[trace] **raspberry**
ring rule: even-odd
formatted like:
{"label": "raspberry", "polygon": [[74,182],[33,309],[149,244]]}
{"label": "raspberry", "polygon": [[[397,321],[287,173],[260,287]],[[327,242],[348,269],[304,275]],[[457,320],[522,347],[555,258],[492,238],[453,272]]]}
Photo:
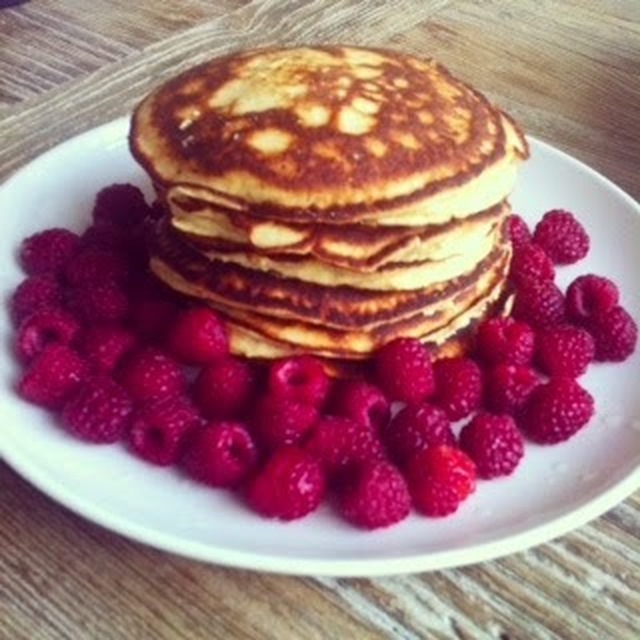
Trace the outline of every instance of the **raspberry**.
{"label": "raspberry", "polygon": [[426,448],[418,453],[411,459],[407,468],[406,476],[414,507],[423,514],[432,517],[442,517],[454,513],[466,498],[475,491],[476,483],[476,468],[474,463],[467,454],[456,448],[445,445]]}
{"label": "raspberry", "polygon": [[406,402],[420,402],[426,399],[433,393],[435,386],[431,358],[428,349],[416,339],[408,338],[398,338],[381,347],[374,357],[375,377],[379,385],[389,399]]}
{"label": "raspberry", "polygon": [[558,209],[549,211],[543,216],[534,229],[533,241],[544,249],[548,255],[555,264],[572,264],[587,256],[590,244],[589,237],[581,223],[568,211]]}
{"label": "raspberry", "polygon": [[594,359],[595,347],[593,338],[587,331],[570,325],[564,325],[539,332],[537,340],[537,360],[542,370],[551,376],[563,376],[575,378],[586,372],[588,366]]}
{"label": "raspberry", "polygon": [[248,362],[231,356],[227,356],[210,364],[202,369],[198,375],[194,384],[194,398],[196,403],[205,416],[211,419],[228,419],[238,417],[250,407],[255,394],[256,381],[254,371]]}
{"label": "raspberry", "polygon": [[283,445],[298,444],[311,429],[318,419],[318,408],[295,399],[268,393],[259,400],[253,418],[253,427],[260,442],[266,449],[275,449]]}
{"label": "raspberry", "polygon": [[26,317],[39,310],[54,307],[60,307],[62,300],[62,293],[59,285],[54,277],[47,275],[38,275],[27,278],[20,283],[13,293],[10,304],[11,314],[13,320],[15,324],[21,323]]}
{"label": "raspberry", "polygon": [[62,423],[69,432],[83,440],[95,443],[112,443],[117,441],[125,434],[133,408],[133,403],[129,395],[122,387],[106,376],[91,378],[77,390],[64,405],[61,416]]}
{"label": "raspberry", "polygon": [[489,364],[507,363],[518,364],[528,364],[532,359],[535,348],[535,334],[531,327],[524,322],[518,321],[510,317],[495,317],[484,321],[479,325],[475,337],[477,354],[483,361]]}
{"label": "raspberry", "polygon": [[586,324],[594,313],[608,310],[618,305],[619,301],[619,292],[617,287],[610,279],[592,274],[578,276],[568,287],[566,293],[566,308],[569,319],[579,324]]}
{"label": "raspberry", "polygon": [[44,349],[31,363],[18,385],[18,392],[26,401],[51,409],[59,409],[86,377],[88,372],[88,365],[75,350],[66,345],[58,344],[51,344]]}
{"label": "raspberry", "polygon": [[201,423],[200,416],[189,400],[182,396],[174,395],[154,399],[143,405],[133,413],[129,435],[129,441],[131,448],[136,455],[153,464],[161,466],[167,466],[177,462],[184,452],[184,446],[190,435]]}
{"label": "raspberry", "polygon": [[485,412],[476,414],[470,422],[461,430],[459,438],[460,447],[475,463],[479,477],[489,479],[500,476],[510,475],[517,467],[524,454],[524,445],[522,437],[512,417],[504,415],[493,415]]}
{"label": "raspberry", "polygon": [[325,403],[330,387],[330,382],[321,362],[312,356],[302,355],[279,360],[272,364],[268,374],[268,389],[270,393],[298,400],[319,408]]}
{"label": "raspberry", "polygon": [[428,403],[408,405],[398,412],[388,425],[382,432],[382,438],[393,460],[403,468],[410,458],[418,452],[428,447],[444,444],[454,446],[456,441],[449,420],[443,410]]}
{"label": "raspberry", "polygon": [[49,309],[42,309],[28,316],[21,324],[18,330],[16,340],[16,351],[21,360],[26,362],[31,360],[47,346],[52,343],[69,344],[73,341],[80,330],[80,325],[73,316],[63,309],[53,307]]}
{"label": "raspberry", "polygon": [[246,494],[248,504],[256,512],[266,517],[288,521],[301,518],[317,509],[325,496],[325,479],[320,465],[310,454],[299,448],[291,446],[278,449],[267,461],[264,466],[250,482]]}
{"label": "raspberry", "polygon": [[20,261],[25,272],[30,275],[45,274],[55,275],[62,270],[65,265],[77,250],[79,243],[79,236],[67,229],[59,228],[52,228],[35,234],[25,239],[22,243],[20,250]]}
{"label": "raspberry", "polygon": [[104,324],[89,327],[79,341],[78,348],[97,372],[108,373],[113,372],[123,358],[137,346],[137,339],[131,331],[118,324]]}
{"label": "raspberry", "polygon": [[591,395],[574,380],[569,378],[551,378],[548,382],[539,386],[532,392],[519,424],[527,436],[534,441],[543,444],[554,444],[567,440],[587,424],[594,413],[594,401]]}
{"label": "raspberry", "polygon": [[205,484],[216,487],[233,487],[241,483],[255,467],[258,457],[256,446],[249,432],[244,424],[237,422],[217,422],[210,424],[199,430],[189,439],[188,448],[183,459],[183,467],[191,477]]}
{"label": "raspberry", "polygon": [[91,323],[96,322],[116,322],[124,320],[128,313],[129,305],[128,297],[119,285],[113,282],[106,281],[95,284],[85,284],[77,286],[72,289],[69,301],[69,306],[78,316]]}
{"label": "raspberry", "polygon": [[587,327],[595,342],[595,360],[602,361],[620,362],[627,359],[635,351],[638,334],[638,328],[635,321],[623,307],[616,306],[607,310],[594,313]]}
{"label": "raspberry", "polygon": [[553,263],[542,248],[536,244],[530,243],[514,251],[509,276],[512,283],[517,287],[523,286],[531,283],[535,284],[541,281],[553,281],[555,276],[555,269]]}
{"label": "raspberry", "polygon": [[463,357],[438,359],[434,364],[435,385],[436,389],[432,401],[443,410],[450,420],[455,421],[467,416],[480,406],[482,398],[482,374],[480,368],[473,360]]}
{"label": "raspberry", "polygon": [[186,385],[185,376],[179,364],[163,351],[152,347],[146,347],[131,353],[125,359],[119,372],[118,379],[125,389],[131,394],[135,401],[146,401],[154,398],[171,396],[182,392]]}
{"label": "raspberry", "polygon": [[190,365],[204,365],[229,354],[229,343],[225,327],[218,315],[212,310],[206,307],[195,307],[181,312],[177,317],[167,336],[166,345],[167,349],[177,360]]}
{"label": "raspberry", "polygon": [[516,416],[526,404],[531,393],[541,382],[535,371],[527,365],[499,364],[485,372],[485,401],[487,408],[497,413]]}
{"label": "raspberry", "polygon": [[130,227],[142,222],[149,213],[149,208],[140,189],[130,184],[113,184],[101,190],[97,195],[92,213],[94,221],[109,222],[124,227]]}
{"label": "raspberry", "polygon": [[390,404],[380,389],[374,385],[362,380],[341,380],[334,386],[334,396],[332,402],[332,414],[349,418],[378,432],[388,423],[390,416]]}
{"label": "raspberry", "polygon": [[81,237],[81,244],[83,248],[89,248],[118,253],[132,249],[131,235],[129,231],[112,223],[106,222],[98,222],[93,224],[86,229]]}
{"label": "raspberry", "polygon": [[118,282],[124,282],[129,274],[129,263],[122,254],[89,247],[76,254],[65,266],[64,275],[68,283],[74,286],[84,285],[91,286],[109,281]]}
{"label": "raspberry", "polygon": [[330,480],[337,482],[341,481],[346,471],[355,464],[368,460],[378,460],[383,458],[384,454],[381,443],[374,432],[365,426],[347,418],[335,416],[324,416],[315,423],[304,448],[322,462],[325,471]]}
{"label": "raspberry", "polygon": [[340,491],[338,505],[339,511],[346,520],[357,527],[369,530],[377,529],[391,526],[405,519],[410,513],[411,501],[406,482],[398,469],[388,462],[370,460],[362,463],[355,468],[348,482]]}
{"label": "raspberry", "polygon": [[520,288],[516,294],[513,310],[513,315],[517,319],[527,322],[536,329],[552,327],[563,323],[565,319],[564,296],[558,287],[552,281],[544,281],[537,284]]}
{"label": "raspberry", "polygon": [[141,338],[148,341],[162,339],[174,324],[179,311],[175,303],[168,299],[158,296],[135,297],[132,293],[130,302],[129,315],[130,324]]}
{"label": "raspberry", "polygon": [[508,229],[511,242],[514,249],[518,249],[530,243],[532,239],[532,234],[526,222],[518,215],[513,213],[509,216],[508,223]]}

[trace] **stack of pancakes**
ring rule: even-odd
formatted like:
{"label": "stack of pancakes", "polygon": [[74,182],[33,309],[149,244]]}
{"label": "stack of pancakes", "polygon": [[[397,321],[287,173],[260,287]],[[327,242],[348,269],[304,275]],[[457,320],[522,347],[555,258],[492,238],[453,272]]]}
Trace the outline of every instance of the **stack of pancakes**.
{"label": "stack of pancakes", "polygon": [[268,359],[303,352],[340,360],[362,360],[383,344],[401,335],[418,338],[444,354],[458,350],[470,328],[502,302],[511,252],[506,223],[510,212],[507,197],[513,188],[520,162],[528,155],[525,139],[515,124],[481,94],[455,78],[439,64],[396,52],[347,47],[310,47],[251,51],[220,58],[185,72],[149,95],[135,110],[130,137],[131,151],[152,178],[164,213],[150,237],[152,271],[172,288],[210,304],[226,318],[233,352]]}

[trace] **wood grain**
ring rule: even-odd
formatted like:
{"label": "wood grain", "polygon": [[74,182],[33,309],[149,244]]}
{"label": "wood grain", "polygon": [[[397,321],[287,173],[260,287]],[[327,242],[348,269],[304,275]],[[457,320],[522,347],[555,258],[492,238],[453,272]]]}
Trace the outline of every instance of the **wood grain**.
{"label": "wood grain", "polygon": [[[180,70],[223,51],[264,44],[338,41],[399,48],[438,58],[511,111],[527,130],[593,165],[636,197],[640,197],[637,175],[640,159],[640,3],[633,0],[613,2],[557,1],[475,1],[291,0],[201,0],[137,2],[97,0],[89,11],[81,0],[33,1],[0,13],[0,180],[46,149],[75,134],[125,114],[150,88]],[[599,519],[551,543],[495,561],[457,569],[381,579],[294,578],[223,569],[153,550],[94,526],[49,500],[0,462],[0,640],[196,638],[266,638],[537,639],[634,640],[640,636],[640,494],[636,494]]]}

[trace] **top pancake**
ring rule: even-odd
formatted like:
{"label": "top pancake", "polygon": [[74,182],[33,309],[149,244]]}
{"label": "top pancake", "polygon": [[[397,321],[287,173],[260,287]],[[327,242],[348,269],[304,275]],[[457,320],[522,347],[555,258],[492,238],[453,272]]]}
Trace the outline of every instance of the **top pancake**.
{"label": "top pancake", "polygon": [[174,78],[145,99],[134,113],[130,138],[132,152],[161,189],[198,189],[199,199],[230,211],[249,211],[255,216],[289,221],[339,223],[362,221],[413,225],[446,222],[450,217],[478,212],[503,200],[513,188],[519,161],[527,155],[526,141],[516,126],[481,94],[458,80],[439,64],[396,52],[332,46],[249,51],[212,60]]}

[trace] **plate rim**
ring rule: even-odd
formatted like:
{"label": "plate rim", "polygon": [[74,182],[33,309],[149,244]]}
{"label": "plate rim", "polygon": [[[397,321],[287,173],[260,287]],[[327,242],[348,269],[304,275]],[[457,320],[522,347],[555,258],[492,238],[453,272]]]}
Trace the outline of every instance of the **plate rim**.
{"label": "plate rim", "polygon": [[[0,458],[22,478],[60,506],[109,531],[166,552],[200,561],[235,568],[297,576],[375,577],[455,568],[492,560],[526,550],[564,535],[599,517],[633,494],[640,486],[640,465],[578,507],[520,532],[462,548],[374,559],[330,559],[272,555],[226,548],[222,546],[181,539],[176,536],[131,522],[127,517],[111,513],[92,501],[67,490],[45,470],[29,464],[28,453],[10,447],[6,440],[0,438]],[[28,174],[34,164],[48,161],[66,146],[89,141],[93,147],[102,148],[109,144],[122,144],[122,138],[127,135],[130,117],[123,116],[68,138],[35,157],[6,177],[0,187],[0,200]],[[536,137],[526,135],[533,151],[538,146],[584,172],[626,203],[640,218],[640,206],[634,198],[611,180],[577,158]]]}

